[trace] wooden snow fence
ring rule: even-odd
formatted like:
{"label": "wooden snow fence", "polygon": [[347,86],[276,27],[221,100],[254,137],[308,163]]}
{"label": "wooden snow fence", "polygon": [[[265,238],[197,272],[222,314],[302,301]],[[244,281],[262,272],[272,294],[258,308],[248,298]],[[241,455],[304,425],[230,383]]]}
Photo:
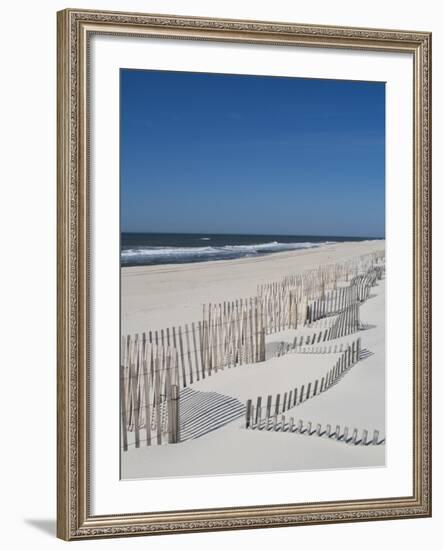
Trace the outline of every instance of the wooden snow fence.
{"label": "wooden snow fence", "polygon": [[338,283],[343,277],[342,273],[343,267],[341,264],[330,264],[314,269],[307,270],[299,274],[286,276],[279,282],[283,285],[293,289],[297,289],[298,293],[297,299],[305,298],[311,300],[323,295],[325,291],[336,288]]}
{"label": "wooden snow fence", "polygon": [[258,303],[260,304],[263,320],[263,327],[266,334],[273,334],[291,328],[297,328],[302,311],[306,309],[307,302],[305,299],[303,307],[303,300],[296,295],[289,286],[277,282],[259,286],[258,291]]}
{"label": "wooden snow fence", "polygon": [[260,362],[265,360],[265,331],[264,320],[265,316],[263,302],[257,297],[216,304],[208,304],[203,306],[203,319],[200,330],[202,371],[210,374],[226,367],[233,367],[239,365]]}
{"label": "wooden snow fence", "polygon": [[348,286],[342,287],[335,290],[329,291],[321,297],[308,304],[305,323],[310,324],[325,317],[338,314],[350,307],[358,302],[365,302],[368,298],[371,287],[375,285],[379,277],[381,270],[374,268],[367,273],[353,277]]}
{"label": "wooden snow fence", "polygon": [[295,336],[292,343],[285,342],[281,342],[277,352],[278,357],[294,352],[295,353],[301,352],[308,353],[312,351],[306,348],[317,345],[318,353],[324,353],[326,348],[325,343],[354,333],[360,331],[360,305],[358,302],[350,306],[340,313],[330,327],[307,335]]}
{"label": "wooden snow fence", "polygon": [[203,321],[146,333],[126,336],[122,340],[121,381],[121,416],[123,449],[127,450],[131,438],[136,446],[178,442],[179,390],[226,368],[265,360],[265,339],[261,306],[258,298],[203,306]]}
{"label": "wooden snow fence", "polygon": [[303,272],[299,274],[284,277],[281,281],[259,285],[257,289],[258,296],[262,304],[264,318],[263,321],[266,334],[272,334],[288,329],[297,329],[299,325],[309,324],[325,317],[338,314],[358,301],[363,302],[368,298],[370,289],[382,275],[384,271],[384,264],[375,265],[375,262],[381,262],[381,258],[376,254],[370,254],[361,257],[354,261],[350,261],[340,264],[332,264]]}
{"label": "wooden snow fence", "polygon": [[380,265],[374,265],[374,269],[376,273],[378,281],[379,280],[381,280],[385,274],[385,264],[383,263],[378,264]]}
{"label": "wooden snow fence", "polygon": [[178,355],[175,349],[149,342],[144,335],[140,338],[138,335],[122,339],[120,376],[121,418],[122,447],[124,451],[128,451],[128,446],[133,444],[137,448],[143,445],[150,445],[166,443],[177,443],[179,439],[179,368]]}
{"label": "wooden snow fence", "polygon": [[310,421],[297,420],[292,416],[281,414],[275,417],[272,423],[259,425],[250,425],[246,427],[249,429],[255,429],[267,431],[294,433],[301,435],[322,437],[347,444],[367,446],[372,445],[381,445],[385,444],[385,438],[380,436],[380,430],[374,430],[371,437],[367,429],[350,428],[347,426],[336,425],[333,429],[330,423],[323,426],[319,422],[315,425]]}
{"label": "wooden snow fence", "polygon": [[360,328],[360,304],[357,302],[345,308],[338,316],[334,324],[326,331],[327,335],[326,340],[331,340],[345,336],[357,332]]}
{"label": "wooden snow fence", "polygon": [[284,394],[268,395],[266,401],[260,395],[255,401],[248,399],[246,406],[246,428],[251,428],[268,429],[268,427],[276,424],[278,415],[328,390],[351,368],[359,361],[361,353],[361,339],[359,338],[346,346],[345,350],[336,362],[333,368],[330,369],[324,377],[284,392]]}
{"label": "wooden snow fence", "polygon": [[315,300],[308,304],[305,324],[310,324],[319,320],[325,317],[335,315],[341,312],[358,301],[358,289],[356,285],[351,284],[351,285],[327,292],[324,296]]}
{"label": "wooden snow fence", "polygon": [[[178,384],[180,388],[188,386],[227,367],[231,367],[265,360],[265,338],[261,311],[258,298],[220,304],[211,304],[203,306],[203,320],[179,326],[144,333],[140,338],[150,344],[175,350],[176,355]],[[128,336],[131,342],[140,336]]]}
{"label": "wooden snow fence", "polygon": [[197,323],[192,323],[177,327],[169,327],[165,329],[145,332],[141,335],[129,335],[126,337],[132,343],[137,340],[145,342],[154,347],[174,350],[176,358],[177,383],[179,388],[186,387],[196,381],[206,377],[203,361],[202,328],[202,322]]}
{"label": "wooden snow fence", "polygon": [[338,314],[358,302],[363,302],[367,300],[369,296],[370,290],[382,276],[382,268],[376,267],[371,269],[366,273],[354,276],[351,280],[348,286],[342,287],[328,292],[312,302],[307,306],[306,323],[309,324],[325,317]]}
{"label": "wooden snow fence", "polygon": [[280,283],[285,286],[298,289],[299,293],[299,299],[303,296],[310,300],[318,298],[324,295],[325,291],[337,289],[338,282],[348,282],[355,276],[366,273],[371,270],[377,265],[380,270],[384,269],[384,250],[371,253],[362,255],[354,259],[334,264],[329,264],[321,266],[315,269],[307,270],[299,274],[290,275],[283,278]]}

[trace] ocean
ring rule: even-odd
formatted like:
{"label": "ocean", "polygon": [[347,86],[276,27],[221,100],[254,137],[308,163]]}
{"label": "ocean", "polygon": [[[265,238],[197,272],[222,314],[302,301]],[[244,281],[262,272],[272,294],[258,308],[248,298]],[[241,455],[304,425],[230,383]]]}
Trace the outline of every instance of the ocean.
{"label": "ocean", "polygon": [[163,233],[121,233],[121,266],[130,266],[191,263],[259,256],[278,252],[319,247],[339,242],[372,240],[371,238],[355,237],[319,236],[257,235],[233,234],[185,234]]}

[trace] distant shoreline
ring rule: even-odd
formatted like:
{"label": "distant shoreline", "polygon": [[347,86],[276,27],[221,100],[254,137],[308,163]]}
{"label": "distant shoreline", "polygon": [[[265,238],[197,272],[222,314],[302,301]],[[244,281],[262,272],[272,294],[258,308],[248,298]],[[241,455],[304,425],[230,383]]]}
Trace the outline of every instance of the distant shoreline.
{"label": "distant shoreline", "polygon": [[342,243],[359,243],[383,241],[383,239],[361,238],[340,238],[345,240],[333,240],[341,237],[326,237],[262,235],[182,234],[133,234],[131,237],[126,233],[123,238],[120,259],[120,268],[196,264],[212,262],[220,262],[251,258],[256,259],[276,254],[323,248]]}
{"label": "distant shoreline", "polygon": [[[281,258],[294,258],[308,254],[325,252],[329,249],[333,252],[341,249],[341,245],[357,245],[369,243],[378,244],[383,247],[385,246],[385,239],[370,239],[372,240],[352,241],[339,242],[327,244],[323,244],[313,247],[301,248],[290,250],[270,252],[261,254],[241,257],[237,258],[219,259],[174,263],[141,264],[135,265],[120,265],[122,273],[150,272],[154,272],[165,269],[175,271],[194,269],[198,270],[203,266],[207,267],[229,265],[238,265],[260,263],[264,261],[268,261],[272,258],[278,259]],[[331,260],[332,262],[339,261],[339,259],[335,260]]]}

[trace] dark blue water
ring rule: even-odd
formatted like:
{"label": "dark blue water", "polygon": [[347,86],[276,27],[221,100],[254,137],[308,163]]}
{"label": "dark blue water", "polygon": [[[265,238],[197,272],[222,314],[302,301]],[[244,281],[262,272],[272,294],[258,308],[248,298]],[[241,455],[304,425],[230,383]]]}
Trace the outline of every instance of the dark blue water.
{"label": "dark blue water", "polygon": [[141,233],[121,233],[121,266],[128,266],[189,263],[250,257],[291,250],[314,248],[339,242],[371,240],[370,238],[327,236],[310,236],[304,235],[298,236],[274,235],[204,234]]}

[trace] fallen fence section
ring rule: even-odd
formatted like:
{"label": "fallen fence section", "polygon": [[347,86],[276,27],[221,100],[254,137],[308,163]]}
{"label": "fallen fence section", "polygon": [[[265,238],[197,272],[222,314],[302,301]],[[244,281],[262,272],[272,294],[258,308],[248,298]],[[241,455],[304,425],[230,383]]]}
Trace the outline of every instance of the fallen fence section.
{"label": "fallen fence section", "polygon": [[249,429],[287,433],[296,433],[300,435],[314,436],[321,437],[335,441],[353,445],[369,446],[370,445],[384,445],[386,441],[385,437],[380,437],[380,431],[375,429],[370,437],[367,429],[360,429],[337,425],[333,429],[329,423],[325,426],[319,423],[315,425],[310,421],[296,420],[292,417],[282,414],[274,417],[272,424],[264,423],[246,426]]}

